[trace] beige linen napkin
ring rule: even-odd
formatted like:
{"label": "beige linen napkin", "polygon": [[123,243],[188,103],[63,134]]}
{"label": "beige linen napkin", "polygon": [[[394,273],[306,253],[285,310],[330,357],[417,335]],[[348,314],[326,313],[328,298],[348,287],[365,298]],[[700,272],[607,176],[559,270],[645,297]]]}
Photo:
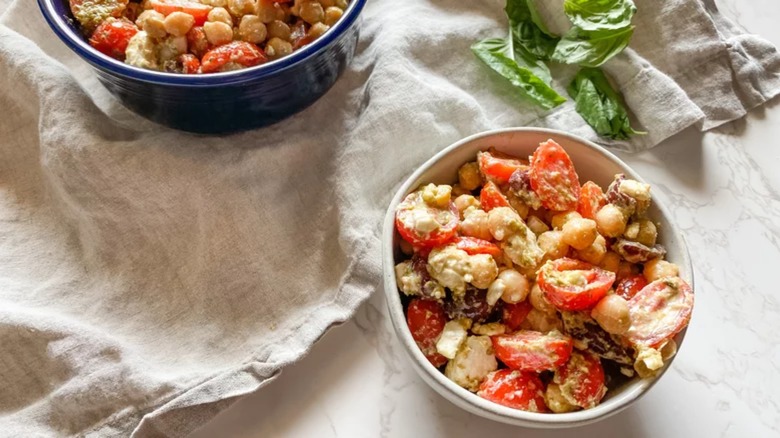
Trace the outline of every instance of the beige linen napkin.
{"label": "beige linen napkin", "polygon": [[[413,1],[371,0],[364,13],[360,49],[353,65],[326,96],[302,113],[270,128],[223,137],[198,137],[168,130],[139,118],[121,107],[97,82],[89,66],[73,55],[47,28],[33,0],[0,1],[0,175],[0,436],[184,436],[239,398],[269,383],[285,365],[300,359],[328,328],[345,320],[380,283],[379,234],[381,218],[392,191],[416,166],[456,139],[490,128],[530,125],[555,127],[596,139],[569,104],[545,115],[526,104],[473,57],[468,47],[477,39],[504,34],[503,1],[417,0]],[[629,150],[647,148],[693,124],[706,129],[738,118],[780,91],[780,56],[769,43],[738,31],[718,14],[712,1],[638,0],[637,31],[631,49],[607,64],[647,136],[614,146]]]}

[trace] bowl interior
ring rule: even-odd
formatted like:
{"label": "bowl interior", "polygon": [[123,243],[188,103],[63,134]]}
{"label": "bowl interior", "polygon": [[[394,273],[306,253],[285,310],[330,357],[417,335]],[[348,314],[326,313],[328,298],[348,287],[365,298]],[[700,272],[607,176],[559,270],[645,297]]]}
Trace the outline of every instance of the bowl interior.
{"label": "bowl interior", "polygon": [[[500,151],[522,157],[528,157],[540,143],[551,138],[564,147],[574,162],[581,182],[591,180],[605,188],[617,173],[625,173],[628,177],[641,180],[635,172],[611,153],[588,141],[560,131],[530,128],[514,128],[478,134],[463,140],[445,149],[423,165],[403,184],[392,201],[385,220],[383,234],[383,255],[385,292],[393,325],[419,373],[435,389],[455,404],[475,413],[499,421],[526,426],[547,427],[564,427],[582,425],[601,419],[618,412],[637,399],[653,385],[668,368],[673,359],[667,362],[666,366],[654,379],[633,379],[615,389],[611,389],[600,405],[592,409],[566,414],[543,414],[520,411],[489,402],[454,384],[428,362],[416,346],[407,327],[393,269],[396,260],[400,255],[398,244],[400,238],[394,230],[394,210],[403,198],[422,184],[431,182],[445,184],[450,184],[457,180],[457,170],[463,164],[474,159],[477,152],[493,147]],[[648,214],[659,226],[659,242],[667,248],[667,260],[680,265],[680,276],[693,285],[693,271],[685,244],[680,234],[670,221],[671,215],[655,200]],[[675,339],[680,348],[685,334],[684,330]]]}

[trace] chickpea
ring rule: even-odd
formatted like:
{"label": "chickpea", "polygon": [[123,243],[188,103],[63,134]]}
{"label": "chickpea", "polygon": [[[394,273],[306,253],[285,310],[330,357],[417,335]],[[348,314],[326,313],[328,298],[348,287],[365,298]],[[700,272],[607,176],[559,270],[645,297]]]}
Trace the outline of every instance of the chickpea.
{"label": "chickpea", "polygon": [[543,313],[548,314],[553,314],[557,311],[554,306],[548,302],[538,284],[534,284],[530,291],[528,299],[533,308]]}
{"label": "chickpea", "polygon": [[527,226],[538,236],[543,233],[550,230],[549,226],[544,222],[536,216],[532,215],[528,217],[527,222]]}
{"label": "chickpea", "polygon": [[[316,23],[311,26],[308,32],[308,36],[313,39],[317,39],[330,29],[330,26],[323,23]],[[454,194],[455,187],[453,187],[453,192]],[[460,188],[463,190],[465,189]]]}
{"label": "chickpea", "polygon": [[324,22],[330,26],[333,26],[343,15],[344,11],[338,7],[332,6],[334,7],[328,7],[325,11],[325,15]]}
{"label": "chickpea", "polygon": [[568,245],[578,250],[583,250],[589,247],[595,240],[598,235],[599,235],[595,221],[590,219],[578,218],[574,218],[564,223],[562,227],[562,240]]}
{"label": "chickpea", "polygon": [[170,34],[176,36],[183,36],[187,34],[194,24],[195,21],[192,15],[182,12],[177,11],[170,14],[165,18],[164,23],[165,30]]}
{"label": "chickpea", "polygon": [[277,8],[274,2],[264,1],[266,0],[260,0],[257,5],[256,11],[256,15],[260,18],[263,23],[267,24],[277,19]]}
{"label": "chickpea", "polygon": [[491,284],[496,278],[498,274],[498,267],[492,256],[485,254],[476,254],[469,257],[470,271],[472,277],[471,284],[479,289],[488,289]]}
{"label": "chickpea", "polygon": [[475,208],[479,208],[480,206],[479,202],[474,196],[466,194],[467,195],[461,195],[454,199],[454,204],[463,218],[463,214],[468,208],[472,207]]}
{"label": "chickpea", "polygon": [[599,232],[606,237],[618,237],[622,235],[626,228],[626,224],[627,220],[623,214],[618,208],[611,204],[607,204],[596,213],[595,219]]}
{"label": "chickpea", "polygon": [[675,277],[679,276],[679,268],[677,265],[658,258],[649,261],[644,264],[643,274],[646,280],[650,282],[667,277]]}
{"label": "chickpea", "polygon": [[238,29],[238,34],[241,40],[257,44],[265,40],[267,35],[267,30],[265,24],[255,15],[244,15],[241,19]]}
{"label": "chickpea", "polygon": [[656,243],[657,237],[657,228],[655,224],[649,220],[645,219],[640,221],[640,228],[635,240],[640,243],[649,247],[653,247]]}
{"label": "chickpea", "polygon": [[244,15],[254,14],[256,10],[256,0],[227,0],[228,9],[233,16],[237,17],[241,17]]}
{"label": "chickpea", "polygon": [[269,40],[266,47],[266,53],[269,57],[274,59],[282,57],[288,55],[292,53],[292,46],[289,42],[277,37],[274,37]]}
{"label": "chickpea", "polygon": [[558,230],[562,229],[563,225],[567,222],[573,219],[577,218],[578,219],[583,217],[575,211],[566,212],[555,214],[551,217],[551,223],[553,228]]}
{"label": "chickpea", "polygon": [[324,21],[325,17],[325,13],[321,4],[315,1],[308,1],[301,4],[300,7],[299,15],[301,19],[310,24],[312,24]]}
{"label": "chickpea", "polygon": [[213,8],[208,14],[208,22],[219,22],[224,23],[232,27],[233,25],[233,21],[231,16],[229,12],[224,8],[219,7],[217,8]]}
{"label": "chickpea", "polygon": [[444,209],[448,208],[451,200],[451,195],[452,187],[448,185],[438,185],[430,183],[422,189],[422,198],[425,203],[433,207]]}
{"label": "chickpea", "polygon": [[485,240],[492,240],[493,237],[488,224],[489,215],[485,211],[471,207],[464,212],[464,219],[459,226],[460,233],[465,236],[473,237]]}
{"label": "chickpea", "polygon": [[[465,189],[458,184],[454,184],[452,187],[452,195],[456,197],[462,195],[466,194],[470,195],[473,193],[470,191]],[[326,28],[325,30],[329,29],[329,27],[321,23],[318,23],[318,25],[322,25]],[[311,32],[312,30],[315,26],[311,26],[310,31]]]}
{"label": "chickpea", "polygon": [[538,246],[544,251],[545,255],[544,254],[545,259],[552,260],[558,259],[566,256],[570,247],[563,241],[563,233],[557,230],[553,230],[542,233],[538,236],[537,241]]}
{"label": "chickpea", "polygon": [[545,394],[545,401],[550,410],[556,413],[565,413],[574,411],[579,409],[579,407],[570,403],[563,395],[559,385],[551,382],[547,387]]}
{"label": "chickpea", "polygon": [[593,243],[586,249],[577,251],[577,254],[580,259],[585,261],[594,265],[599,265],[604,259],[607,253],[606,242],[605,238],[599,234],[597,236]]}
{"label": "chickpea", "polygon": [[153,9],[153,6],[151,0],[142,0],[141,5],[143,10],[149,10]]}
{"label": "chickpea", "polygon": [[628,331],[631,325],[628,304],[626,300],[618,295],[610,294],[601,299],[591,311],[591,315],[603,329],[609,333],[617,335],[623,335]]}
{"label": "chickpea", "polygon": [[164,25],[165,17],[163,14],[153,10],[146,10],[140,14],[136,22],[136,25],[147,33],[151,38],[162,38],[166,36],[167,32]]}
{"label": "chickpea", "polygon": [[616,278],[620,279],[640,273],[639,272],[638,266],[632,263],[625,261],[621,260],[616,273]]}
{"label": "chickpea", "polygon": [[209,6],[216,7],[227,8],[228,4],[227,0],[200,0],[200,2],[204,4]]}
{"label": "chickpea", "polygon": [[229,43],[233,38],[233,30],[231,26],[218,20],[217,22],[206,22],[203,27],[207,40],[213,45],[219,45]]}
{"label": "chickpea", "polygon": [[602,260],[600,264],[601,268],[614,273],[618,272],[621,261],[620,255],[612,251],[607,251]]}
{"label": "chickpea", "polygon": [[526,277],[513,269],[505,269],[500,272],[495,280],[491,284],[488,289],[487,296],[488,303],[492,305],[496,303],[500,297],[506,303],[517,303],[525,300],[530,291],[530,283]]}
{"label": "chickpea", "polygon": [[563,331],[563,325],[562,321],[556,312],[546,313],[534,308],[530,311],[521,325],[521,329],[531,330],[544,333],[548,333],[554,330]]}
{"label": "chickpea", "polygon": [[519,198],[514,194],[510,192],[506,196],[508,201],[510,205],[518,214],[524,221],[527,218],[531,208],[527,205]]}
{"label": "chickpea", "polygon": [[325,8],[331,7],[335,5],[335,0],[318,0],[324,9]]}
{"label": "chickpea", "polygon": [[479,171],[479,168],[476,162],[469,162],[460,167],[458,171],[459,184],[465,189],[473,191],[482,186],[483,181]]}
{"label": "chickpea", "polygon": [[268,36],[271,38],[275,38],[280,39],[285,41],[289,41],[291,37],[291,30],[289,26],[285,23],[278,20],[274,20],[267,26]]}
{"label": "chickpea", "polygon": [[334,6],[338,7],[343,10],[346,10],[348,5],[348,4],[347,0],[335,0],[335,2]]}

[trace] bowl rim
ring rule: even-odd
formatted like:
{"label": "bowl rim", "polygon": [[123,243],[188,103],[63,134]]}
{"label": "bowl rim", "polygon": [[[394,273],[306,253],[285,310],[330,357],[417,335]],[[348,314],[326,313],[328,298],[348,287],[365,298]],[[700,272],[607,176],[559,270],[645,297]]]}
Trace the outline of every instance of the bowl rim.
{"label": "bowl rim", "polygon": [[[629,382],[615,403],[598,405],[594,408],[570,413],[554,414],[535,413],[510,408],[484,399],[452,382],[437,369],[430,364],[416,345],[406,324],[400,296],[396,283],[394,265],[395,208],[407,194],[415,188],[420,178],[445,157],[483,138],[511,134],[549,134],[551,138],[562,137],[590,148],[625,171],[627,175],[640,181],[644,181],[633,169],[608,150],[588,140],[573,134],[558,130],[543,128],[515,127],[491,130],[478,133],[459,140],[440,151],[414,171],[401,185],[391,200],[384,220],[382,234],[382,255],[385,298],[392,325],[415,369],[430,386],[454,404],[471,412],[496,421],[530,427],[561,428],[581,426],[602,420],[625,409],[644,395],[661,379],[679,353],[687,328],[678,333],[678,353],[666,362],[665,366],[655,377],[647,379],[636,379]],[[676,225],[670,219],[671,215],[662,202],[654,202],[655,206],[670,226],[663,230],[680,244],[680,264],[684,264],[690,276],[690,285],[694,288],[694,272],[686,241]]]}
{"label": "bowl rim", "polygon": [[342,37],[358,19],[365,5],[367,0],[351,0],[343,17],[320,38],[287,56],[254,67],[227,72],[190,75],[145,69],[129,65],[103,54],[92,48],[80,33],[71,28],[69,24],[72,18],[58,14],[53,3],[61,0],[37,0],[40,9],[49,26],[68,47],[95,67],[132,80],[164,85],[194,87],[206,87],[218,85],[229,85],[262,78],[287,69],[309,58]]}

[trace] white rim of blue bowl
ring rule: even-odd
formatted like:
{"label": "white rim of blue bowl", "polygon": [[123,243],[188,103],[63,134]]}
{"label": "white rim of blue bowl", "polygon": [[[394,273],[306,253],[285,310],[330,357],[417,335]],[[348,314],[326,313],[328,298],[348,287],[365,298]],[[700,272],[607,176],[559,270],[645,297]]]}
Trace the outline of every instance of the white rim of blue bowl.
{"label": "white rim of blue bowl", "polygon": [[[532,427],[558,428],[577,427],[597,422],[620,412],[647,393],[660,379],[670,367],[677,355],[671,358],[653,379],[636,379],[628,383],[633,386],[624,390],[616,399],[612,399],[591,409],[569,413],[555,414],[534,413],[510,408],[484,399],[452,382],[428,361],[416,345],[406,324],[403,309],[394,274],[395,250],[393,243],[395,230],[395,208],[408,193],[415,189],[421,176],[442,159],[454,151],[478,139],[509,133],[536,133],[549,134],[554,137],[564,137],[593,149],[626,171],[627,175],[637,180],[644,181],[637,173],[615,155],[597,144],[567,132],[543,128],[505,128],[478,133],[465,138],[442,150],[418,168],[402,185],[393,197],[384,220],[382,238],[382,251],[385,297],[393,326],[415,367],[435,390],[443,395],[447,393],[455,397],[459,402],[449,400],[463,409],[472,410],[496,421]],[[690,285],[694,287],[693,268],[686,243],[683,236],[673,224],[670,228],[663,231],[679,241],[683,250],[681,263],[685,264],[690,276]],[[664,217],[672,218],[662,203],[654,203]],[[682,330],[677,336],[679,349],[682,345],[686,330]]]}
{"label": "white rim of blue bowl", "polygon": [[66,45],[90,63],[104,70],[135,80],[157,84],[199,87],[234,84],[260,78],[289,68],[303,61],[340,38],[345,32],[358,18],[367,0],[351,0],[343,17],[320,38],[287,56],[254,67],[228,72],[189,75],[144,69],[126,64],[101,53],[90,46],[83,36],[68,25],[72,18],[58,14],[53,5],[56,0],[38,0],[39,7],[49,26]]}

